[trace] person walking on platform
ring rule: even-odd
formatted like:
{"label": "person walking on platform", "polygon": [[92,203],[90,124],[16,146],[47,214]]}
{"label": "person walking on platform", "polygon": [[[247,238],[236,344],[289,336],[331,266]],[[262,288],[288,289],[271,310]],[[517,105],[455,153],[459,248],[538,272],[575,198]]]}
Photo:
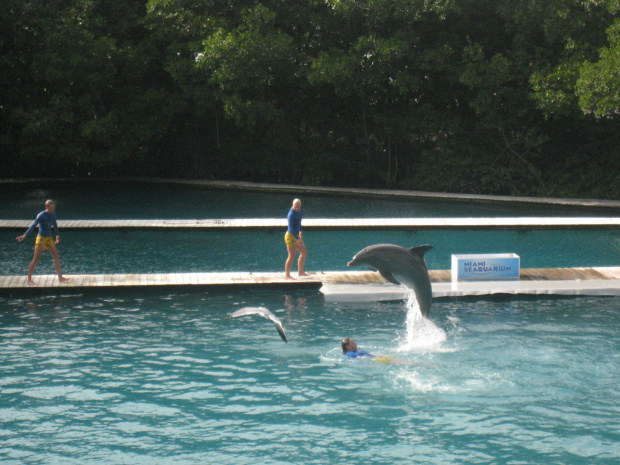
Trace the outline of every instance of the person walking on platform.
{"label": "person walking on platform", "polygon": [[[48,199],[45,203],[45,210],[38,214],[32,226],[23,235],[16,238],[17,242],[22,242],[27,236],[31,232],[38,226],[38,233],[35,244],[34,256],[29,266],[28,273],[28,285],[35,286],[38,284],[32,278],[34,270],[45,250],[49,250],[53,258],[54,266],[60,282],[65,282],[70,280],[62,275],[60,264],[60,258],[56,246],[59,242],[59,232],[56,220],[55,211],[55,202]],[[52,238],[52,228],[56,235],[55,242]]]}
{"label": "person walking on platform", "polygon": [[284,239],[287,247],[288,255],[285,265],[285,279],[290,280],[294,280],[290,273],[291,273],[293,263],[297,252],[301,253],[298,260],[298,277],[306,277],[310,275],[304,272],[305,261],[307,256],[307,250],[302,238],[303,233],[301,223],[302,219],[301,202],[299,199],[294,199],[292,206],[287,215],[288,227]]}

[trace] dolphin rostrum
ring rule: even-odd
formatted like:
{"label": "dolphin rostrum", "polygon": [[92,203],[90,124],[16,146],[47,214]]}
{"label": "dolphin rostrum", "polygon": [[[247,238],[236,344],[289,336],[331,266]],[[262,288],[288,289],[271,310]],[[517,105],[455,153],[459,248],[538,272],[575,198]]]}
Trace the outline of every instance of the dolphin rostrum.
{"label": "dolphin rostrum", "polygon": [[281,338],[287,343],[287,340],[284,329],[280,320],[270,311],[266,308],[262,307],[245,307],[238,310],[227,315],[228,318],[233,318],[248,315],[254,314],[258,314],[274,322],[277,330]]}
{"label": "dolphin rostrum", "polygon": [[411,248],[407,248],[390,244],[376,244],[359,251],[347,265],[351,266],[366,265],[371,269],[378,272],[388,281],[394,284],[401,284],[413,290],[416,296],[422,315],[427,316],[431,305],[432,297],[432,289],[427,266],[424,259],[424,254],[434,246],[430,245],[423,245]]}

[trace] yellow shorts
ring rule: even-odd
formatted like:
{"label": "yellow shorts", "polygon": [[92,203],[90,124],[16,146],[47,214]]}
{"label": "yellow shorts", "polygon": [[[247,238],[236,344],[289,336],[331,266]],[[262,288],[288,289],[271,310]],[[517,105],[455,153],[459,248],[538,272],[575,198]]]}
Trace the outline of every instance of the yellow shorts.
{"label": "yellow shorts", "polygon": [[51,236],[43,236],[37,235],[35,245],[35,247],[43,246],[45,250],[49,249],[50,247],[55,249],[55,245],[54,241]]}
{"label": "yellow shorts", "polygon": [[297,246],[298,242],[298,241],[288,230],[285,234],[284,239],[287,246],[287,247],[290,246],[294,247]]}

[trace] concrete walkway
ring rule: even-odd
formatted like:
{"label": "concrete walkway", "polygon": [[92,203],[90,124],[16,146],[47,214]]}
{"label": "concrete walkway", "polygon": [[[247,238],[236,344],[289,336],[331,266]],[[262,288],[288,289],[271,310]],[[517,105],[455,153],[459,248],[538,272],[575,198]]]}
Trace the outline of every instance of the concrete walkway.
{"label": "concrete walkway", "polygon": [[[304,229],[309,230],[405,230],[445,229],[467,230],[475,229],[493,230],[572,229],[620,229],[620,217],[472,217],[468,218],[304,218]],[[256,230],[283,230],[288,226],[285,218],[248,218],[246,219],[201,219],[179,220],[174,219],[136,220],[58,220],[59,230],[130,229],[204,229],[208,230],[225,229]],[[34,221],[31,220],[0,220],[0,229],[26,230]]]}

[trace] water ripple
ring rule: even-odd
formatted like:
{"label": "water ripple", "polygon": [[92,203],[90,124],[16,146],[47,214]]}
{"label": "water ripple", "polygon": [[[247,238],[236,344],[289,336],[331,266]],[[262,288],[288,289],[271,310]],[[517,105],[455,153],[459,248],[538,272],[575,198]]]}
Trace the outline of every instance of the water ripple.
{"label": "water ripple", "polygon": [[[429,326],[415,337],[443,333],[445,339],[406,346],[406,309],[400,304],[369,304],[354,308],[326,304],[315,293],[305,292],[287,297],[290,307],[280,315],[292,337],[286,345],[270,329],[245,325],[233,328],[224,316],[234,301],[282,308],[282,293],[249,293],[237,296],[188,294],[131,298],[70,297],[62,300],[63,314],[56,299],[34,299],[36,317],[0,317],[0,463],[176,463],[186,464],[329,463],[357,461],[364,463],[509,463],[517,457],[524,463],[611,463],[620,460],[620,377],[618,299],[560,299],[521,301],[434,302]],[[342,357],[338,340],[352,334],[363,349],[400,358],[403,364],[389,365]],[[10,301],[10,308],[32,312],[24,302]]]}

